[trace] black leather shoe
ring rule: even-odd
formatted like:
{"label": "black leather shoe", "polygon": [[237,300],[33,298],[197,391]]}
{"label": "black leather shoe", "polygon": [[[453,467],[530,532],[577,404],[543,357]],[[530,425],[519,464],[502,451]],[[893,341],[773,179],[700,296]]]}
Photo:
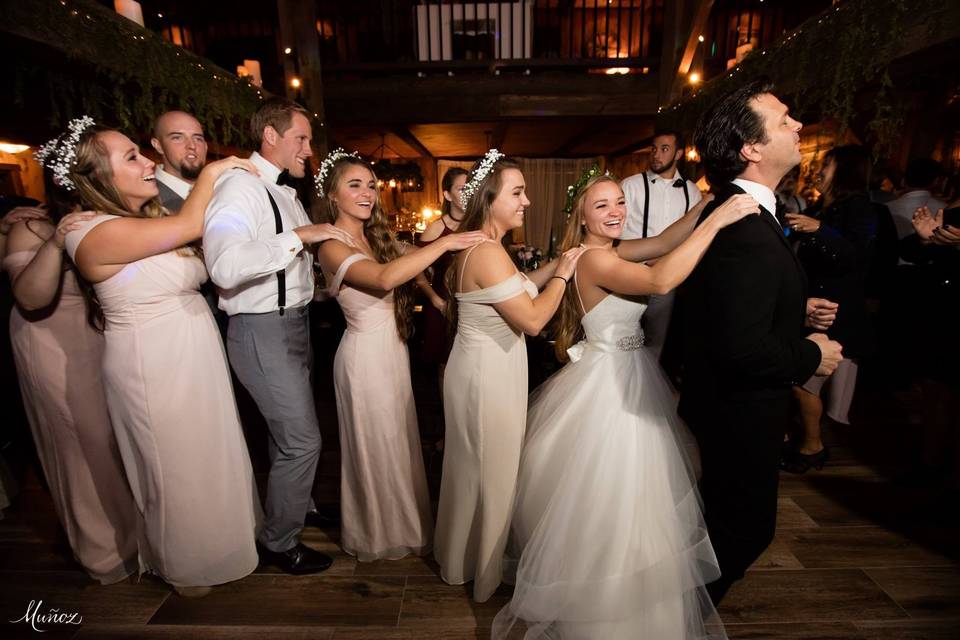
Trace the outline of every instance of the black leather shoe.
{"label": "black leather shoe", "polygon": [[306,513],[304,525],[324,529],[338,526],[340,524],[339,509],[335,507],[320,507]]}
{"label": "black leather shoe", "polygon": [[333,560],[330,556],[312,549],[300,543],[289,550],[282,552],[274,552],[267,549],[258,543],[258,550],[260,554],[261,561],[278,567],[290,574],[299,575],[318,573],[328,569],[332,564]]}

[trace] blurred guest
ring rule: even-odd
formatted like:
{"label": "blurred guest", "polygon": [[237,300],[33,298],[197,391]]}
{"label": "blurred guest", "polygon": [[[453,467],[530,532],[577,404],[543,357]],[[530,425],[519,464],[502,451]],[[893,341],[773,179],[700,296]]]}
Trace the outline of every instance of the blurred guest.
{"label": "blurred guest", "polygon": [[[775,191],[777,202],[778,214],[782,215],[788,213],[802,213],[807,207],[807,202],[799,193],[799,186],[800,166],[798,165],[782,178]],[[777,218],[782,220],[782,217]]]}
{"label": "blurred guest", "polygon": [[826,334],[843,345],[843,358],[833,374],[825,376],[815,375],[794,390],[800,406],[803,436],[786,455],[783,469],[801,474],[812,467],[822,468],[830,453],[820,437],[823,406],[820,394],[825,383],[830,383],[830,403],[827,413],[836,423],[849,424],[848,414],[856,382],[858,360],[874,349],[874,339],[865,301],[865,279],[873,261],[878,224],[877,212],[867,193],[870,162],[869,152],[859,144],[832,148],[825,156],[819,179],[819,189],[823,195],[822,200],[806,212],[812,215],[786,214],[786,219],[794,234],[798,256],[808,276],[811,295],[837,303],[836,317]]}
{"label": "blurred guest", "polygon": [[914,233],[912,218],[916,210],[921,207],[927,207],[931,212],[935,212],[945,207],[945,203],[932,195],[931,189],[941,172],[939,164],[930,158],[915,158],[909,162],[904,176],[905,190],[900,197],[886,203],[892,215],[896,226],[898,238],[902,239]]}

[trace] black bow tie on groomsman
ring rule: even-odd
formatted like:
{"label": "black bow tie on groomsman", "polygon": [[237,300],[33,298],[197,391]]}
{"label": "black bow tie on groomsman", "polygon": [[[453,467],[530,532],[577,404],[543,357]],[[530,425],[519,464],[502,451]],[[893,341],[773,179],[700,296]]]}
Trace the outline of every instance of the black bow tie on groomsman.
{"label": "black bow tie on groomsman", "polygon": [[681,178],[677,178],[672,184],[673,187],[678,188],[684,188],[685,186],[685,181]]}
{"label": "black bow tie on groomsman", "polygon": [[289,170],[285,169],[278,175],[276,182],[277,185],[286,186],[293,186],[292,179],[290,175]]}

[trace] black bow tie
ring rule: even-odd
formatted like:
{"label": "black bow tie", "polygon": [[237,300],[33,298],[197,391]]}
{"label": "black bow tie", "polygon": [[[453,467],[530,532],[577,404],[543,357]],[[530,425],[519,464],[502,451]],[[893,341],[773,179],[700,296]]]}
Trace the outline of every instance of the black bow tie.
{"label": "black bow tie", "polygon": [[684,188],[685,186],[685,182],[682,178],[678,178],[673,182],[672,186],[676,188]]}
{"label": "black bow tie", "polygon": [[278,176],[276,182],[277,185],[286,186],[292,186],[292,179],[289,173],[289,170],[284,169]]}

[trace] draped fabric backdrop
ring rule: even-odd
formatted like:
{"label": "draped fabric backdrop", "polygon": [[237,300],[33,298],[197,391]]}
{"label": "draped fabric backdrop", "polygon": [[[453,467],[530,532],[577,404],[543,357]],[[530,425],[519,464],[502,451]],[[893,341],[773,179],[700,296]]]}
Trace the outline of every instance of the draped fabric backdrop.
{"label": "draped fabric backdrop", "polygon": [[[562,236],[565,217],[562,210],[566,202],[566,191],[568,186],[576,181],[580,175],[595,163],[603,164],[603,158],[565,159],[537,159],[515,158],[521,167],[526,183],[526,194],[531,203],[526,213],[524,227],[513,232],[514,243],[521,243],[539,248],[546,254],[550,247],[551,234],[555,232],[555,239],[558,243]],[[438,160],[437,183],[438,200],[442,201],[441,180],[447,170],[455,166],[471,169],[473,162],[463,161]]]}

